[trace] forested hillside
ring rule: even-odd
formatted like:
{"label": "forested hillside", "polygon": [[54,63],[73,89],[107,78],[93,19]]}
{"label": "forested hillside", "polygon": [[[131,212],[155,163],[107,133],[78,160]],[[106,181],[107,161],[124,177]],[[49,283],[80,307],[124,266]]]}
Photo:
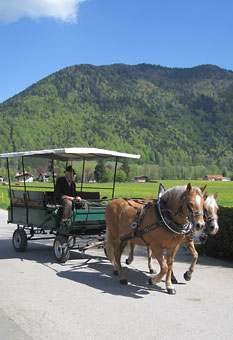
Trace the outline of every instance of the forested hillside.
{"label": "forested hillside", "polygon": [[120,64],[105,66],[79,65],[66,68],[47,77],[6,101],[0,104],[0,152],[28,150],[77,146],[96,147],[141,154],[143,163],[154,162],[161,164],[207,165],[214,163],[220,166],[232,167],[233,141],[233,72],[224,70],[212,65],[206,65],[187,69],[169,68],[145,64],[141,64],[133,66]]}

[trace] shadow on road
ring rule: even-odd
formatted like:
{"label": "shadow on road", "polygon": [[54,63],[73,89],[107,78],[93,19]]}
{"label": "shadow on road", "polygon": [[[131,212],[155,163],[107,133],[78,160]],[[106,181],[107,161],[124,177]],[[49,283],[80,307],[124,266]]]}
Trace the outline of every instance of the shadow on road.
{"label": "shadow on road", "polygon": [[[44,241],[29,241],[25,252],[21,253],[15,251],[12,245],[12,240],[7,238],[5,239],[0,239],[0,260],[3,259],[17,258],[38,261],[36,262],[43,263],[57,263],[53,255],[53,247],[52,249],[53,241],[51,240],[49,241],[45,239]],[[198,261],[198,265],[209,266],[217,266],[229,268],[233,268],[233,262],[204,256],[199,256]],[[175,257],[175,262],[181,263],[185,263],[189,264],[191,260],[191,256],[181,247]],[[136,256],[140,256],[145,257],[145,262],[147,256],[146,247],[138,247],[135,253]],[[85,256],[89,253],[81,253],[77,251],[71,251],[71,259],[79,258]],[[102,255],[103,253],[103,259],[105,256],[102,249],[95,249]],[[156,265],[156,261],[154,258],[153,260]],[[127,251],[123,253],[126,255]]]}
{"label": "shadow on road", "polygon": [[[113,277],[113,267],[106,258],[103,249],[97,249],[93,250],[88,253],[81,253],[77,251],[71,251],[70,260],[64,264],[59,265],[56,260],[53,254],[52,241],[46,240],[40,243],[36,242],[29,242],[27,250],[22,253],[16,252],[13,248],[11,239],[2,239],[0,242],[0,262],[5,259],[19,259],[23,261],[27,260],[36,262],[44,265],[55,272],[58,277],[70,280],[97,289],[104,294],[119,295],[134,298],[141,298],[149,294],[151,290],[167,294],[164,281],[160,286],[149,286],[148,281],[149,275],[147,271],[136,269],[137,263],[132,266],[123,265],[124,273],[128,280],[128,286],[120,285],[118,277]],[[223,260],[200,256],[198,260],[198,265],[207,267],[220,266],[218,267],[233,268],[232,262],[223,261]],[[187,263],[187,270],[192,257],[181,248],[178,252],[175,259],[175,263]],[[138,247],[136,256],[140,256],[145,262],[145,270],[147,270],[146,247]],[[153,259],[156,270],[158,270],[158,263]],[[123,257],[125,258],[127,251]]]}
{"label": "shadow on road", "polygon": [[52,263],[56,262],[55,258],[53,257],[53,253],[52,246],[50,245],[35,243],[29,243],[28,247],[27,247],[25,252],[16,252],[13,247],[11,239],[2,239],[4,240],[0,240],[0,261],[6,259],[15,259],[17,258],[23,260],[31,260],[35,261],[39,263],[48,263],[48,262]]}
{"label": "shadow on road", "polygon": [[165,290],[158,286],[153,286],[153,288],[147,284],[148,280],[148,273],[140,271],[128,267],[124,267],[124,271],[129,283],[128,285],[120,285],[118,277],[113,276],[113,267],[106,258],[103,249],[96,249],[92,255],[75,251],[71,251],[70,260],[63,264],[58,264],[53,254],[52,244],[48,245],[37,243],[30,243],[26,251],[22,253],[16,252],[13,248],[11,240],[5,239],[0,241],[0,262],[5,259],[18,259],[22,261],[34,261],[44,265],[54,271],[58,277],[74,281],[91,287],[97,289],[106,294],[126,296],[133,298],[141,298],[144,296],[149,294],[151,290],[167,293]]}
{"label": "shadow on road", "polygon": [[[124,267],[123,269],[128,281],[128,285],[121,285],[119,282],[119,278],[113,275],[113,267],[104,256],[92,256],[85,254],[86,261],[81,264],[75,264],[70,266],[70,261],[76,261],[77,257],[76,253],[73,258],[73,260],[69,261],[69,265],[70,269],[66,271],[62,271],[57,273],[58,276],[67,279],[80,283],[99,290],[104,294],[119,295],[134,298],[141,298],[149,294],[151,290],[167,293],[166,290],[158,286],[148,286],[148,280],[149,276],[144,272],[133,269],[129,267]],[[85,271],[85,267],[87,267],[89,271]],[[94,270],[91,273],[90,270]]]}

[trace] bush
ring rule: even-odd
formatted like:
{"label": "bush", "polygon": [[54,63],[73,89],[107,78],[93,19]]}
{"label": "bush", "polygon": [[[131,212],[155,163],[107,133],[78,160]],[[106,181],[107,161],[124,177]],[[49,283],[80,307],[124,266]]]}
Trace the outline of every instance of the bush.
{"label": "bush", "polygon": [[233,260],[233,208],[220,207],[218,212],[218,216],[219,230],[217,234],[212,236],[210,234],[207,238],[202,248],[202,252],[206,255],[214,257],[218,257],[226,259]]}
{"label": "bush", "polygon": [[117,170],[116,178],[116,182],[125,182],[127,177],[127,176],[124,170],[119,170],[118,172]]}
{"label": "bush", "polygon": [[103,179],[102,177],[103,182],[112,182],[113,178],[113,173],[110,169],[106,167],[105,170],[104,174],[103,175]]}

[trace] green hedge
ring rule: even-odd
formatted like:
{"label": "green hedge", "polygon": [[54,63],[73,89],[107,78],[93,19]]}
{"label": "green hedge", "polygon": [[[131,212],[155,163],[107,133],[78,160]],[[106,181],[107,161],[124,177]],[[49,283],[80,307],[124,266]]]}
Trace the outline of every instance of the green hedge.
{"label": "green hedge", "polygon": [[224,258],[224,259],[233,260],[233,208],[219,207],[218,214],[219,230],[217,234],[213,236],[209,235],[206,240],[202,247],[202,253],[208,256]]}

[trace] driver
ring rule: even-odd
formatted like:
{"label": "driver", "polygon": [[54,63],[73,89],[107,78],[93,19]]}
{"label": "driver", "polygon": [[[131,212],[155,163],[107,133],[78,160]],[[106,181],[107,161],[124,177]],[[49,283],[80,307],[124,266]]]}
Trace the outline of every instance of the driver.
{"label": "driver", "polygon": [[57,202],[63,205],[63,209],[62,222],[66,222],[70,220],[71,216],[72,209],[73,203],[74,200],[81,201],[81,199],[77,194],[76,190],[76,186],[73,180],[76,173],[74,171],[72,167],[73,166],[68,166],[65,171],[65,176],[57,179],[54,193],[55,199]]}

